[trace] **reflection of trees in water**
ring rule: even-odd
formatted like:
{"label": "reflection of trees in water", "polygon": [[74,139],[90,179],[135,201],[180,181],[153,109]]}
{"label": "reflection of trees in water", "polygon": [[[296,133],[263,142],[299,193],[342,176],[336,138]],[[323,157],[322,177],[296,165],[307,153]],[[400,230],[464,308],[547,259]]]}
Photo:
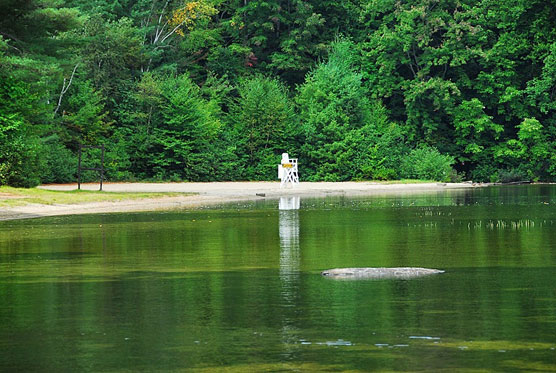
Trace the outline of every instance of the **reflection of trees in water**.
{"label": "reflection of trees in water", "polygon": [[[0,319],[7,321],[0,326],[6,345],[5,360],[24,371],[39,366],[55,372],[73,364],[107,370],[128,369],[130,347],[136,355],[135,367],[156,370],[161,362],[151,356],[165,356],[170,368],[231,365],[243,359],[265,364],[279,354],[283,361],[305,361],[317,355],[333,360],[338,352],[361,368],[373,362],[369,354],[359,355],[357,348],[321,349],[314,344],[341,339],[374,349],[376,343],[409,344],[392,352],[405,359],[381,360],[379,365],[392,371],[403,371],[410,360],[417,370],[429,371],[480,361],[486,370],[501,371],[498,348],[458,350],[471,340],[487,343],[516,343],[512,353],[520,352],[523,361],[552,363],[556,338],[554,283],[556,260],[556,224],[552,196],[548,205],[537,200],[526,206],[511,204],[483,204],[461,207],[441,205],[446,199],[425,206],[423,200],[411,199],[422,206],[392,207],[392,200],[373,198],[371,208],[350,208],[330,208],[328,200],[304,200],[304,211],[280,210],[276,227],[276,214],[206,211],[179,213],[92,215],[43,219],[6,225],[0,235],[5,280],[0,282]],[[305,271],[336,266],[427,266],[448,270],[439,277],[406,281],[337,282],[301,273],[301,245]],[[98,346],[111,342],[111,352],[91,363],[90,356],[98,357]],[[441,343],[429,349],[436,341],[408,337],[442,337]],[[30,347],[34,352],[34,366],[25,358]],[[46,338],[30,338],[29,325],[35,334]],[[304,338],[313,343],[312,349],[302,344]],[[439,347],[450,342],[456,347]],[[534,351],[524,347],[529,341]]]}

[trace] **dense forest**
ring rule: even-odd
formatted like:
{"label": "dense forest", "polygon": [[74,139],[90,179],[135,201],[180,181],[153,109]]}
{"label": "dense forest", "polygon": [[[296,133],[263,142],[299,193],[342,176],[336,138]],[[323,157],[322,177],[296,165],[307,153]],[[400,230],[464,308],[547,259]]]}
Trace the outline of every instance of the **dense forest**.
{"label": "dense forest", "polygon": [[[0,185],[26,186],[75,180],[78,145],[105,145],[107,176],[110,180],[275,180],[277,163],[285,150],[299,159],[301,180],[328,181],[413,178],[443,180],[505,181],[524,180],[556,180],[556,6],[555,0],[341,0],[0,0]],[[99,158],[90,152],[91,163]]]}

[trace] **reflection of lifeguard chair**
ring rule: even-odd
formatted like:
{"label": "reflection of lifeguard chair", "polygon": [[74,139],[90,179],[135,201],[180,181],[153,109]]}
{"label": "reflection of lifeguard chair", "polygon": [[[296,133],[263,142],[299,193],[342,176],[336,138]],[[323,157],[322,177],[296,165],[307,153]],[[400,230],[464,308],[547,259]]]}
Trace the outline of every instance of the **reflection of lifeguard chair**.
{"label": "reflection of lifeguard chair", "polygon": [[281,163],[278,167],[278,178],[282,180],[280,186],[281,188],[287,185],[287,183],[291,183],[292,187],[299,183],[298,170],[298,160],[289,158],[288,153],[282,153],[282,158]]}

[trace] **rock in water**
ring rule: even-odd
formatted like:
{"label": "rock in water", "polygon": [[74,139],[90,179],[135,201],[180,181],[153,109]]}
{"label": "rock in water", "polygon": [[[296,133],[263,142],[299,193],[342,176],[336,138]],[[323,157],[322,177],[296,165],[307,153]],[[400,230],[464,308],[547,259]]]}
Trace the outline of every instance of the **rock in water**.
{"label": "rock in water", "polygon": [[336,279],[407,279],[437,274],[446,272],[442,270],[414,267],[379,268],[364,267],[366,268],[338,268],[322,271],[321,275]]}

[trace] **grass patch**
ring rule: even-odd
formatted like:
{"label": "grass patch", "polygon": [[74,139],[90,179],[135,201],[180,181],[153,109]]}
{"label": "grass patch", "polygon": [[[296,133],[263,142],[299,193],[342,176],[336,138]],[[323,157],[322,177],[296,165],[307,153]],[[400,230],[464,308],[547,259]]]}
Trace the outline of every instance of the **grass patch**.
{"label": "grass patch", "polygon": [[46,205],[61,204],[76,204],[92,202],[110,202],[128,200],[182,196],[194,195],[194,193],[183,193],[171,192],[157,193],[135,192],[112,192],[79,190],[67,191],[53,191],[35,188],[26,189],[1,186],[0,189],[0,207],[20,206],[28,204],[42,204]]}

